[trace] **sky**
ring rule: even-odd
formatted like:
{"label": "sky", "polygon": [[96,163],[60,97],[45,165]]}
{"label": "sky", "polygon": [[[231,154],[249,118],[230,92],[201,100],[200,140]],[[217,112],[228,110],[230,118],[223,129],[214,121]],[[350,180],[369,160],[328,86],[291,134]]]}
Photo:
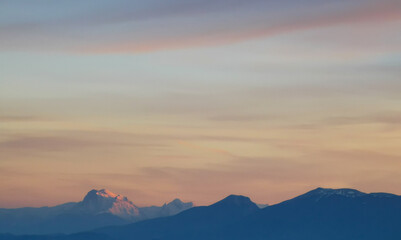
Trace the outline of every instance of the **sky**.
{"label": "sky", "polygon": [[265,0],[57,0],[0,0],[0,189],[0,207],[49,206],[71,201],[80,201],[89,190],[105,188],[126,196],[138,206],[161,204],[177,197],[201,205],[210,204],[230,194],[246,195],[256,202],[273,204],[296,196],[317,187],[354,188],[367,192],[387,192],[401,194],[401,4],[399,0],[283,0],[279,1]]}

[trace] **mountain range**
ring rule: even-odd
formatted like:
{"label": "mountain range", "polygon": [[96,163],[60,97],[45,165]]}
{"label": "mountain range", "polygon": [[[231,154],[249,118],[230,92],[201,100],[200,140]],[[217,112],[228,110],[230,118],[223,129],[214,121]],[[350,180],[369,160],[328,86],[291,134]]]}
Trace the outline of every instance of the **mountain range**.
{"label": "mountain range", "polygon": [[148,219],[173,215],[194,206],[191,202],[185,203],[178,199],[173,200],[173,201],[162,206],[138,207],[134,204],[126,197],[114,193],[106,189],[94,190],[89,191],[82,201],[67,203],[53,207],[30,208],[8,209],[0,209],[0,232],[4,232],[16,234],[43,234],[66,233],[71,233],[93,229],[105,226],[126,224]]}
{"label": "mountain range", "polygon": [[16,236],[8,234],[0,235],[0,240],[85,240],[120,240],[124,239],[147,240],[229,240],[323,240],[397,240],[401,239],[401,196],[387,193],[365,193],[352,189],[330,189],[318,188],[304,194],[281,203],[265,207],[261,209],[246,196],[231,195],[216,203],[209,206],[193,207],[172,216],[151,219],[124,225],[103,227],[89,231],[66,235]]}

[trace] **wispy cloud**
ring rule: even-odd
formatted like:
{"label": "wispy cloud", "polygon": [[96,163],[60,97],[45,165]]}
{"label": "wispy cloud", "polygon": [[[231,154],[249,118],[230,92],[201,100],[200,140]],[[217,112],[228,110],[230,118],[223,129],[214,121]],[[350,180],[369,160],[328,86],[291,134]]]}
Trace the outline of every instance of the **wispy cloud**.
{"label": "wispy cloud", "polygon": [[89,142],[84,140],[68,138],[58,137],[26,137],[28,138],[23,138],[1,142],[0,144],[0,148],[9,150],[13,149],[22,150],[26,150],[47,151],[51,151],[70,150],[78,148],[83,148],[93,146],[99,145],[93,142]]}
{"label": "wispy cloud", "polygon": [[363,124],[368,124],[373,123],[389,125],[395,126],[399,126],[401,123],[401,113],[399,112],[379,112],[379,113],[361,116],[348,116],[333,117],[325,120],[324,122],[329,124],[336,125],[342,125]]}
{"label": "wispy cloud", "polygon": [[88,148],[111,147],[125,147],[148,148],[153,148],[166,147],[159,141],[151,141],[152,137],[147,135],[147,139],[139,139],[145,135],[140,135],[102,131],[54,131],[50,133],[46,131],[40,133],[27,135],[19,134],[10,134],[7,139],[0,142],[0,149],[7,152],[14,152],[15,155],[20,151],[32,151],[37,152],[60,151],[67,152],[73,150],[80,150]]}
{"label": "wispy cloud", "polygon": [[[14,15],[7,14],[4,22],[0,27],[3,50],[10,49],[36,49],[62,51],[72,51],[84,53],[135,53],[148,52],[169,49],[222,45],[296,31],[327,27],[342,24],[351,24],[355,23],[399,20],[401,17],[399,1],[388,0],[382,1],[341,1],[334,3],[320,3],[312,0],[299,3],[292,1],[284,1],[280,4],[269,1],[252,1],[248,2],[236,1],[196,1],[189,3],[185,1],[173,1],[167,4],[161,2],[153,3],[128,2],[121,0],[112,4],[101,2],[94,8],[88,3],[79,8],[73,3],[62,2],[59,9],[55,4],[36,3],[35,10],[23,21],[21,12],[16,11]],[[11,11],[18,9],[18,3],[5,1],[4,6]],[[43,13],[48,11],[60,12],[60,17],[53,13],[44,18]],[[68,13],[68,9],[73,13]]]}
{"label": "wispy cloud", "polygon": [[50,121],[50,119],[48,119],[41,117],[29,115],[24,115],[26,116],[20,115],[0,115],[0,122],[27,122],[44,121]]}
{"label": "wispy cloud", "polygon": [[260,115],[254,114],[244,114],[240,115],[236,114],[238,115],[219,115],[211,117],[210,116],[210,120],[214,121],[233,122],[246,122],[263,121],[267,121],[272,119],[276,119],[279,117],[277,116]]}

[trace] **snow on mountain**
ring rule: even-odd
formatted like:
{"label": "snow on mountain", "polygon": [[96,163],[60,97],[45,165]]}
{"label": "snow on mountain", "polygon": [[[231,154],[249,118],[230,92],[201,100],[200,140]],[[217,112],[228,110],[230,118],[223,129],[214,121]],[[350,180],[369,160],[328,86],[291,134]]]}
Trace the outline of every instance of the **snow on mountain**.
{"label": "snow on mountain", "polygon": [[114,215],[130,221],[138,221],[153,218],[169,216],[177,214],[194,206],[192,202],[183,203],[180,199],[175,199],[172,201],[161,206],[142,207],[142,208],[136,206],[126,197],[116,194],[106,189],[94,190],[89,191],[81,203],[80,201],[77,206],[80,211],[93,214],[110,213]]}
{"label": "snow on mountain", "polygon": [[183,202],[179,199],[174,199],[174,200],[167,204],[164,204],[161,209],[160,214],[163,216],[168,216],[177,214],[180,212],[190,208],[193,207],[193,203],[191,202],[185,203]]}
{"label": "snow on mountain", "polygon": [[269,204],[255,204],[261,209],[265,208],[269,206]]}
{"label": "snow on mountain", "polygon": [[327,188],[317,188],[315,189],[297,197],[297,198],[301,199],[312,199],[317,202],[324,199],[333,198],[340,198],[347,199],[352,198],[350,199],[357,198],[366,197],[368,196],[373,198],[382,197],[393,196],[392,194],[378,193],[366,193],[358,191],[358,190],[346,188],[335,189]]}
{"label": "snow on mountain", "polygon": [[319,188],[314,191],[319,194],[328,196],[329,195],[339,195],[347,197],[357,197],[366,195],[367,194],[354,189],[349,189],[345,188],[339,189],[321,188]]}
{"label": "snow on mountain", "polygon": [[148,219],[168,216],[176,214],[192,207],[193,203],[184,203],[178,199],[162,206],[156,206],[139,208],[126,197],[114,193],[106,189],[97,190],[93,189],[86,194],[82,201],[69,203],[64,204],[52,207],[30,208],[8,209],[0,209],[0,232],[7,232],[17,234],[41,234],[70,233],[87,230],[110,225],[118,225],[130,223]]}
{"label": "snow on mountain", "polygon": [[132,220],[140,217],[139,209],[126,197],[116,194],[106,189],[97,190],[93,189],[85,197],[82,202],[78,203],[78,208],[82,211],[94,214],[109,213],[128,220]]}
{"label": "snow on mountain", "polygon": [[161,207],[157,206],[155,206],[139,208],[139,210],[141,214],[144,218],[153,218],[169,216],[175,215],[183,211],[193,207],[193,203],[191,202],[183,202],[179,199],[174,199],[174,200],[168,203],[166,203],[162,206]]}
{"label": "snow on mountain", "polygon": [[339,196],[348,198],[352,198],[359,197],[367,195],[367,194],[354,189],[350,189],[344,188],[340,189],[322,188],[318,188],[316,189],[311,191],[305,194],[300,196],[301,197],[311,197],[315,198],[315,201],[319,201],[320,199],[335,196]]}

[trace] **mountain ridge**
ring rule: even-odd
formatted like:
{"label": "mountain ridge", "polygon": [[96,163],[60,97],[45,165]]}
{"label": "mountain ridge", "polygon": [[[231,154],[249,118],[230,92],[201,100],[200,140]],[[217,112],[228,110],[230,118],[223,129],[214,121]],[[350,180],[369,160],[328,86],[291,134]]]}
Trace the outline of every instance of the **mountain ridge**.
{"label": "mountain ridge", "polygon": [[22,236],[0,235],[0,240],[101,240],[121,240],[125,239],[146,240],[240,240],[261,240],[265,239],[284,240],[292,239],[301,240],[375,240],[379,239],[388,240],[401,240],[401,196],[388,193],[366,193],[353,189],[342,188],[338,189],[317,188],[293,198],[261,209],[246,196],[231,195],[209,206],[194,207],[172,216],[151,219],[125,225],[103,227],[94,230],[67,235],[49,236]]}
{"label": "mountain ridge", "polygon": [[[109,228],[107,232],[98,231],[94,233],[101,233],[121,239],[125,239],[135,236],[137,240],[157,239],[162,240],[201,240],[205,239],[212,240],[260,240],[265,239],[284,240],[288,239],[307,240],[341,240],[345,239],[362,240],[369,240],[380,239],[391,240],[401,239],[401,196],[384,193],[364,193],[357,190],[344,188],[338,189],[318,188],[304,194],[271,206],[250,212],[237,218],[227,215],[221,218],[209,214],[209,223],[199,227],[199,215],[195,215],[200,211],[208,215],[206,209],[210,209],[223,203],[234,206],[241,206],[232,201],[226,201],[230,196],[218,202],[207,207],[193,208],[183,212],[175,216],[160,220],[156,219],[120,227],[117,231]],[[181,224],[175,220],[181,216],[186,216],[186,223],[193,228],[186,231],[168,229],[153,236],[152,230],[162,225]],[[124,227],[127,235],[119,235]],[[222,223],[218,223],[224,218],[228,220]]]}
{"label": "mountain ridge", "polygon": [[50,207],[2,209],[0,209],[0,232],[4,232],[16,234],[42,234],[71,233],[88,230],[104,226],[127,224],[148,219],[173,215],[190,208],[194,205],[191,202],[185,203],[178,199],[174,199],[172,202],[166,203],[162,206],[152,206],[151,210],[147,207],[138,207],[126,197],[112,192],[106,189],[99,190],[93,189],[84,196],[83,201],[77,202],[71,202]]}

